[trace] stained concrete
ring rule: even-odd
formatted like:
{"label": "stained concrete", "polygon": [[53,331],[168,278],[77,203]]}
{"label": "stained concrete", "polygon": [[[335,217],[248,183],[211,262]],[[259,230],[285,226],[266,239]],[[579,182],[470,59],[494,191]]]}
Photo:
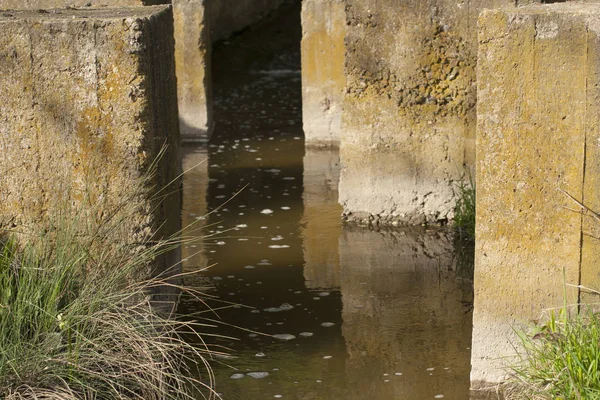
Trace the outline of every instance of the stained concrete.
{"label": "stained concrete", "polygon": [[92,6],[95,7],[115,7],[138,6],[142,6],[166,4],[170,4],[172,0],[0,0],[0,9],[12,9],[16,10],[23,9],[48,9],[72,7],[84,8]]}
{"label": "stained concrete", "polygon": [[206,6],[205,0],[0,0],[0,9],[30,9],[81,8],[81,9],[119,7],[143,6],[159,4],[172,4],[175,28],[174,32],[176,43],[175,51],[178,82],[178,97],[181,135],[183,140],[190,141],[205,141],[209,139],[212,126],[212,94],[210,56],[211,43],[205,10]]}
{"label": "stained concrete", "polygon": [[418,0],[348,0],[346,8],[346,92],[343,104],[343,132],[341,144],[342,169],[340,188],[340,201],[349,220],[374,224],[440,222],[452,219],[455,202],[454,188],[465,168],[473,168],[475,158],[475,132],[476,98],[475,75],[477,44],[476,20],[481,9],[515,4],[514,0],[461,1],[447,0],[426,1]]}
{"label": "stained concrete", "polygon": [[346,32],[345,3],[341,0],[305,0],[302,4],[302,41],[301,45],[302,59],[303,129],[305,133],[306,145],[310,147],[319,146],[339,146],[341,131],[342,105],[345,83],[346,79],[344,73],[345,50],[344,39]]}
{"label": "stained concrete", "polygon": [[[513,344],[517,344],[513,329],[524,323],[544,318],[544,310],[563,305],[563,282],[598,287],[598,240],[587,232],[597,229],[597,222],[565,208],[579,208],[559,188],[596,210],[600,207],[598,191],[600,156],[598,150],[600,135],[598,123],[600,90],[598,84],[599,58],[600,4],[565,3],[534,7],[487,11],[479,18],[477,161],[477,208],[474,324],[472,354],[472,384],[475,388],[485,382],[498,382],[506,377],[504,356],[514,355]],[[578,300],[577,291],[569,287],[567,302],[574,303]]]}
{"label": "stained concrete", "polygon": [[[141,8],[70,10],[55,10],[50,12],[14,11],[0,13],[0,106],[0,229],[22,230],[43,223],[50,213],[72,207],[80,210],[91,228],[124,204],[135,204],[139,212],[123,222],[121,227],[133,243],[171,235],[180,229],[180,199],[178,177],[181,171],[177,111],[172,14],[169,6],[152,6]],[[157,160],[156,174],[144,184],[147,196],[136,191],[142,178]],[[156,268],[163,269],[178,260],[175,252],[157,262]],[[164,155],[156,160],[166,144]]]}
{"label": "stained concrete", "polygon": [[469,283],[456,278],[453,262],[453,241],[448,232],[427,230],[420,227],[389,231],[382,230],[375,232],[350,225],[344,228],[340,241],[340,248],[343,333],[347,351],[345,362],[347,379],[353,383],[351,387],[361,389],[347,392],[345,399],[365,399],[365,392],[371,399],[432,399],[441,394],[448,399],[469,399],[469,383],[464,377],[468,375],[471,325],[471,314],[468,306],[472,298],[472,290]]}
{"label": "stained concrete", "polygon": [[211,60],[211,42],[207,18],[206,8],[207,0],[173,0],[173,5],[176,48],[175,46],[176,70],[178,85],[178,99],[181,137],[185,141],[205,141],[209,139],[212,128],[212,105]]}

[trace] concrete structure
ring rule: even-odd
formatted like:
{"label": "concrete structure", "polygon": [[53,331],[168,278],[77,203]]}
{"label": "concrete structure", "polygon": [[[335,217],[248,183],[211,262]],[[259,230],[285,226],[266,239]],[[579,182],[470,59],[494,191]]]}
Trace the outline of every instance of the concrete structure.
{"label": "concrete structure", "polygon": [[173,4],[176,47],[176,62],[178,82],[178,97],[181,137],[187,141],[204,141],[208,140],[212,126],[212,94],[210,78],[210,40],[208,26],[205,20],[205,0],[0,0],[0,10],[21,9],[39,9],[82,8],[80,9],[143,6],[162,4]]}
{"label": "concrete structure", "polygon": [[345,4],[343,0],[305,0],[302,4],[302,26],[303,34],[301,46],[302,62],[303,126],[307,146],[339,146],[341,130],[342,104],[346,79],[344,73],[345,48],[344,39],[346,32]]}
{"label": "concrete structure", "polygon": [[[168,6],[151,6],[142,8],[35,11],[13,11],[0,13],[0,136],[0,228],[24,229],[43,222],[48,214],[73,206],[87,217],[91,226],[126,203],[138,205],[139,213],[124,221],[122,227],[134,244],[152,237],[167,237],[180,229],[180,195],[177,177],[181,171],[177,112],[172,13]],[[156,175],[145,185],[150,192],[146,198],[137,191],[141,179],[166,145],[166,150],[157,163]],[[175,252],[157,262],[157,269],[172,265],[180,256]],[[158,197],[155,192],[158,188],[165,188]]]}
{"label": "concrete structure", "polygon": [[[475,387],[484,382],[498,382],[506,376],[502,357],[513,354],[515,341],[513,327],[519,323],[544,318],[543,310],[563,305],[563,270],[567,283],[600,288],[598,269],[599,240],[588,235],[598,232],[598,222],[565,208],[579,208],[559,190],[565,191],[595,210],[600,210],[600,150],[600,101],[600,4],[566,3],[484,12],[479,20],[477,162],[477,210],[474,321],[471,382]],[[570,287],[567,301],[574,304],[578,299],[578,292]]]}
{"label": "concrete structure", "polygon": [[476,100],[475,73],[477,44],[476,20],[481,9],[514,4],[514,0],[457,1],[453,0],[422,1],[418,0],[347,0],[346,13],[347,31],[346,40],[346,93],[343,105],[343,134],[341,146],[342,173],[340,187],[340,200],[348,219],[366,223],[417,223],[443,221],[453,217],[454,198],[453,187],[462,174],[464,166],[473,167],[475,156],[475,104]]}
{"label": "concrete structure", "polygon": [[325,288],[340,288],[339,238],[342,232],[342,224],[340,220],[342,209],[338,203],[339,163],[339,152],[335,149],[322,149],[308,148],[303,159],[303,200],[304,210],[301,223],[303,240],[304,275],[306,282],[306,287],[310,289]]}
{"label": "concrete structure", "polygon": [[206,12],[206,0],[172,0],[173,5],[176,47],[175,52],[178,86],[178,98],[181,136],[184,141],[205,141],[209,139],[212,128],[212,102],[211,65],[211,41]]}

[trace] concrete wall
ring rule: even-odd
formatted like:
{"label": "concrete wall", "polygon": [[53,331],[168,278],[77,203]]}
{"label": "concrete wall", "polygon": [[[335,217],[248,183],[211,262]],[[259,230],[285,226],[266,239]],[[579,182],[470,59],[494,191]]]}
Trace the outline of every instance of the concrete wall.
{"label": "concrete wall", "polygon": [[186,141],[204,141],[208,140],[212,126],[212,93],[210,59],[210,49],[211,45],[208,26],[205,13],[205,0],[0,0],[0,9],[46,9],[72,7],[76,7],[84,9],[91,7],[119,7],[142,6],[161,4],[173,4],[175,29],[174,33],[176,42],[176,62],[178,82],[178,96],[181,136]]}
{"label": "concrete wall", "polygon": [[341,130],[342,104],[346,79],[344,73],[345,50],[344,39],[346,32],[345,3],[341,0],[304,0],[302,4],[302,41],[301,45],[302,63],[303,125],[307,146],[339,146]]}
{"label": "concrete wall", "polygon": [[[180,229],[180,197],[177,177],[181,172],[179,149],[172,15],[169,7],[153,7],[110,10],[62,10],[50,13],[15,11],[0,13],[0,153],[0,229],[23,229],[43,222],[48,214],[72,205],[83,210],[92,225],[125,203],[138,203],[140,212],[124,222],[122,227],[134,243],[150,236],[169,236]],[[164,144],[168,146],[158,165],[155,177],[145,185],[148,190],[162,188],[169,194],[161,203],[151,190],[148,197],[139,197],[134,188],[139,187],[140,180],[159,154]],[[179,255],[171,253],[169,257],[158,261],[158,269],[174,263]]]}
{"label": "concrete wall", "polygon": [[[502,356],[514,354],[512,344],[517,343],[512,329],[515,325],[543,318],[543,310],[563,305],[563,269],[567,283],[600,288],[598,269],[599,241],[587,232],[598,233],[598,223],[564,207],[577,208],[576,204],[557,189],[563,190],[599,211],[600,155],[599,101],[600,97],[600,4],[565,3],[518,9],[484,12],[479,20],[477,162],[477,209],[474,322],[472,354],[472,384],[477,387],[482,381],[497,382],[506,377]],[[577,303],[577,290],[569,289],[567,302]]]}
{"label": "concrete wall", "polygon": [[335,149],[322,149],[308,148],[303,159],[303,199],[304,211],[301,223],[303,240],[302,241],[304,261],[304,273],[306,287],[310,289],[325,288],[340,288],[340,279],[339,240],[342,230],[342,224],[340,220],[341,208],[338,203],[339,161],[339,152]]}
{"label": "concrete wall", "polygon": [[514,4],[514,0],[457,1],[453,0],[347,0],[346,19],[348,32],[346,36],[346,93],[343,105],[343,134],[341,146],[342,173],[340,187],[340,200],[348,219],[366,223],[412,223],[433,222],[452,218],[454,205],[453,186],[463,171],[463,166],[473,167],[475,156],[475,107],[476,99],[475,76],[477,44],[476,20],[481,9]]}

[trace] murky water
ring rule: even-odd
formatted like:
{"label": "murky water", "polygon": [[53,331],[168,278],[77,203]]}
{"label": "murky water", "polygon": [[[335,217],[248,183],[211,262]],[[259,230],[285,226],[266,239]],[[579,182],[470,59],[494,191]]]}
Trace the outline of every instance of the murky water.
{"label": "murky water", "polygon": [[[207,338],[209,342],[223,347],[234,357],[213,363],[217,380],[216,390],[226,399],[375,399],[468,399],[472,288],[469,280],[463,278],[450,235],[442,230],[421,228],[373,231],[341,224],[337,193],[340,165],[336,150],[305,150],[301,122],[299,8],[289,8],[282,17],[234,39],[215,51],[214,72],[216,107],[216,127],[208,148],[185,147],[184,168],[193,168],[185,175],[183,215],[185,225],[194,222],[209,236],[202,245],[187,245],[184,252],[186,270],[213,265],[202,275],[211,285],[210,294],[237,305],[216,311],[221,320],[246,330],[222,326],[208,331],[233,338]],[[205,307],[190,299],[182,301],[180,311],[188,313]],[[210,303],[217,308],[224,303]]]}

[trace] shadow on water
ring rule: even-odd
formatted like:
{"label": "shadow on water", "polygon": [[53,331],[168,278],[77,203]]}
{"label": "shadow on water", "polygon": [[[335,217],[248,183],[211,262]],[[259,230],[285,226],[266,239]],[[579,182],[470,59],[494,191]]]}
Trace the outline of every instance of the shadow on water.
{"label": "shadow on water", "polygon": [[[229,349],[232,357],[214,361],[218,392],[226,399],[250,400],[280,397],[290,399],[373,399],[377,400],[445,398],[468,399],[472,287],[467,275],[458,274],[453,238],[447,231],[421,228],[372,231],[341,225],[337,195],[340,164],[337,150],[305,150],[301,124],[300,37],[299,4],[284,9],[279,16],[224,43],[214,51],[215,130],[208,147],[184,147],[184,170],[199,164],[184,179],[183,225],[195,222],[208,236],[202,245],[189,245],[183,249],[186,270],[212,265],[195,284],[210,284],[210,294],[238,305],[218,311],[220,320],[246,330],[222,326],[211,332],[235,338],[208,338],[216,345]],[[180,304],[180,312],[189,313],[203,307],[188,298]],[[278,339],[264,334],[283,335]]]}

